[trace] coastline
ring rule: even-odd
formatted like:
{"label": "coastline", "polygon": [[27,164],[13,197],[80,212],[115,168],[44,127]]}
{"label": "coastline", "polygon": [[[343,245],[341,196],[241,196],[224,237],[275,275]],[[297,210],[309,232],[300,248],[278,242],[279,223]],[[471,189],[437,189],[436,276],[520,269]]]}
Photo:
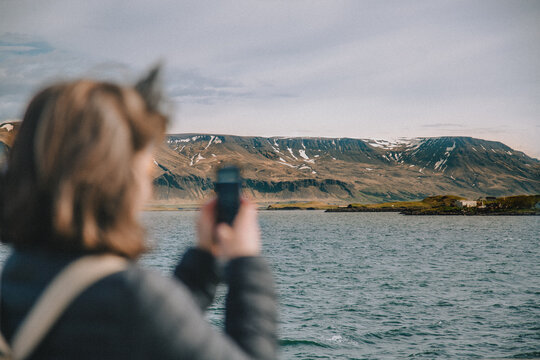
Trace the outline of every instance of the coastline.
{"label": "coastline", "polygon": [[349,204],[346,208],[328,209],[327,212],[397,212],[403,215],[432,215],[455,216],[499,216],[503,215],[512,216],[531,216],[540,215],[540,195],[520,195],[498,198],[487,198],[475,200],[467,200],[458,196],[452,195],[438,195],[428,197],[420,201],[414,201],[377,204]]}
{"label": "coastline", "polygon": [[[275,211],[291,211],[295,210],[308,211],[318,210],[333,213],[370,212],[395,212],[405,215],[467,216],[540,216],[540,195],[521,195],[484,200],[480,199],[476,201],[469,200],[453,195],[438,195],[415,201],[403,201],[373,204],[366,204],[352,203],[347,205],[317,201],[283,202],[270,203],[266,201],[255,201],[258,210]],[[149,203],[144,206],[143,211],[198,211],[202,205],[204,201],[181,201],[164,203],[156,202]],[[458,206],[463,201],[473,202],[477,206]]]}
{"label": "coastline", "polygon": [[438,195],[415,201],[402,201],[377,204],[360,204],[354,203],[343,206],[312,202],[269,205],[267,210],[323,210],[330,213],[375,212],[395,212],[405,215],[427,215],[450,216],[540,216],[540,195],[521,195],[499,198],[481,199],[473,201],[469,200],[475,206],[460,206],[461,203],[468,201],[463,198],[453,195]]}

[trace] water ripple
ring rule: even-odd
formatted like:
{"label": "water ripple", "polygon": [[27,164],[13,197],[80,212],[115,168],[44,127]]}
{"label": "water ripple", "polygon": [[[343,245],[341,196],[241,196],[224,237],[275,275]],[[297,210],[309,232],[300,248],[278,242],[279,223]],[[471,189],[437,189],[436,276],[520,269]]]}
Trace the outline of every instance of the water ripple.
{"label": "water ripple", "polygon": [[[263,253],[269,259],[275,275],[280,301],[280,329],[281,359],[531,359],[540,357],[540,219],[536,217],[440,217],[432,216],[414,217],[388,213],[353,213],[331,214],[315,211],[290,211],[286,212],[260,212],[260,219],[263,237]],[[155,250],[142,259],[143,265],[153,267],[164,273],[170,272],[185,248],[193,243],[195,212],[154,212],[143,214]],[[215,326],[223,326],[225,290],[223,286],[218,289],[217,301],[209,310],[208,317]],[[0,262],[7,256],[7,247],[0,246]]]}

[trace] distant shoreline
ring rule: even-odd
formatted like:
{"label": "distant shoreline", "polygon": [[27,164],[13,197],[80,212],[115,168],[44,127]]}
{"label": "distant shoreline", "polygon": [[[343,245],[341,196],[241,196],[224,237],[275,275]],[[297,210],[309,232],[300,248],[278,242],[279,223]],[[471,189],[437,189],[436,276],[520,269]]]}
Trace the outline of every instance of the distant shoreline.
{"label": "distant shoreline", "polygon": [[[466,200],[462,197],[451,195],[430,196],[420,201],[404,201],[375,204],[366,204],[352,203],[347,205],[341,204],[331,204],[320,201],[313,201],[282,203],[255,202],[259,210],[274,211],[286,211],[299,210],[304,211],[317,210],[332,213],[372,212],[395,212],[404,215],[471,216],[499,216],[503,215],[510,216],[535,216],[540,215],[540,195],[524,195],[496,198],[487,198],[475,200]],[[144,206],[143,211],[198,211],[203,203],[191,201],[183,203],[151,203]]]}
{"label": "distant shoreline", "polygon": [[458,216],[488,216],[493,215],[498,216],[502,215],[513,216],[531,216],[540,215],[540,195],[522,195],[498,198],[491,198],[475,200],[466,200],[460,197],[452,195],[440,195],[426,198],[420,201],[409,201],[393,202],[378,204],[350,204],[346,206],[342,206],[311,202],[269,205],[266,210],[323,210],[326,212],[341,213],[362,212],[396,212],[405,215],[435,215]]}

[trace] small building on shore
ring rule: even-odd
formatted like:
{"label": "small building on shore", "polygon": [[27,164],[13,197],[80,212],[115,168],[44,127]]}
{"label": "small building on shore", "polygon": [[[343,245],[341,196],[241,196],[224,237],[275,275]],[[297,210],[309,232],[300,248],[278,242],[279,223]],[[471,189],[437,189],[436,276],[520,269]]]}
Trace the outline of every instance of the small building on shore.
{"label": "small building on shore", "polygon": [[456,206],[460,208],[467,208],[476,207],[478,206],[478,202],[475,200],[456,200],[455,203]]}

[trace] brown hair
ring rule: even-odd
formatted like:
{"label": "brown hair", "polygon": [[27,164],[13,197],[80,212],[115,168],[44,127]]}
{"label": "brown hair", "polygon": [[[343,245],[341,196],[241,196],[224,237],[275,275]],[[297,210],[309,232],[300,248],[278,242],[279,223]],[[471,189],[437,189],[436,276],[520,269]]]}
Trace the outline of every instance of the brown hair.
{"label": "brown hair", "polygon": [[1,182],[0,195],[0,225],[2,241],[18,247],[36,247],[53,248],[61,251],[110,252],[133,258],[145,251],[144,232],[138,221],[134,207],[139,188],[134,170],[136,155],[163,139],[167,118],[147,104],[134,88],[87,80],[52,85],[38,93],[29,104],[9,158],[8,169]]}

